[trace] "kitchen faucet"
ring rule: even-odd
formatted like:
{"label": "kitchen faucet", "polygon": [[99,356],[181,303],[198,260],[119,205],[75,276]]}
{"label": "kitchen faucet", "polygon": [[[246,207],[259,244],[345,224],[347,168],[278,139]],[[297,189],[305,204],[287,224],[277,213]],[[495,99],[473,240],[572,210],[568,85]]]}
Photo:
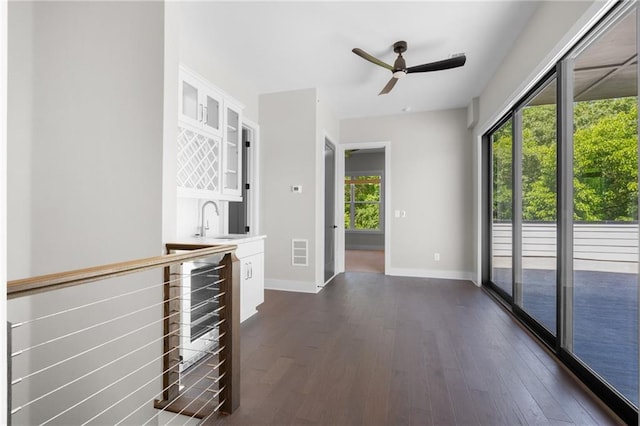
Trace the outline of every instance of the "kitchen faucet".
{"label": "kitchen faucet", "polygon": [[207,205],[212,204],[214,207],[215,212],[218,217],[219,215],[219,211],[218,206],[215,201],[210,200],[206,202],[202,205],[201,218],[200,237],[206,237],[206,232],[209,228],[209,225],[207,220],[205,225],[205,210]]}

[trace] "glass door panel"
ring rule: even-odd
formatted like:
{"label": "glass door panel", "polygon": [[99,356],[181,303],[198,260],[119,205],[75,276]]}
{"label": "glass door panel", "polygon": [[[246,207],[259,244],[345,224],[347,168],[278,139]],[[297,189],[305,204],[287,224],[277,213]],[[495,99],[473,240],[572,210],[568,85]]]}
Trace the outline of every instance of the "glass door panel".
{"label": "glass door panel", "polygon": [[220,129],[220,116],[221,118],[220,109],[220,103],[219,99],[208,93],[205,95],[204,108],[204,115],[203,122],[206,127],[209,130],[218,132]]}
{"label": "glass door panel", "polygon": [[565,343],[567,348],[588,367],[634,404],[638,406],[638,168],[636,11],[632,11],[604,32],[575,58],[574,67],[573,201],[574,211],[573,238],[573,297],[569,304],[572,309],[572,339]]}
{"label": "glass door panel", "polygon": [[513,258],[512,233],[513,222],[512,207],[512,192],[513,188],[512,181],[512,119],[508,121],[491,134],[492,162],[492,228],[491,233],[492,237],[491,281],[508,295],[512,297],[512,262]]}
{"label": "glass door panel", "polygon": [[522,132],[521,136],[522,150],[522,244],[521,250],[522,280],[522,308],[554,335],[556,335],[556,311],[557,227],[557,181],[556,91],[557,85],[554,77],[522,110]]}
{"label": "glass door panel", "polygon": [[241,165],[240,142],[240,118],[239,113],[230,108],[227,108],[226,117],[225,161],[224,182],[224,189],[229,193],[235,193],[240,194],[241,176],[239,175]]}
{"label": "glass door panel", "polygon": [[198,89],[192,85],[188,82],[183,80],[182,83],[182,115],[183,115],[195,121],[199,121],[198,114]]}

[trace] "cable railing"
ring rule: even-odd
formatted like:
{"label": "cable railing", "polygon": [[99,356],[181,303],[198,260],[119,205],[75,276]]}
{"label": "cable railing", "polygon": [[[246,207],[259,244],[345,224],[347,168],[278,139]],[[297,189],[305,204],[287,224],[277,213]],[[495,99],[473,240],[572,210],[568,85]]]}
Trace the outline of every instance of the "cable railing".
{"label": "cable railing", "polygon": [[9,365],[8,402],[11,424],[48,425],[128,424],[145,425],[189,424],[194,417],[202,423],[222,413],[231,414],[239,405],[239,266],[234,245],[202,246],[169,246],[167,255],[12,281],[7,284]]}

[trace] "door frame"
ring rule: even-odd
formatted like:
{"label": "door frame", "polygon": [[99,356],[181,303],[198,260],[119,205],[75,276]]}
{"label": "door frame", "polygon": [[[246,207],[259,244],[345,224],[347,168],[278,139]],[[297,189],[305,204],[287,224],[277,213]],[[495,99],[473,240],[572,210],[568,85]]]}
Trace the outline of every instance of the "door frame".
{"label": "door frame", "polygon": [[[324,201],[323,205],[326,205],[326,165],[325,154],[327,145],[333,146],[334,156],[333,164],[334,168],[333,172],[334,186],[334,195],[333,199],[334,207],[334,221],[338,221],[338,208],[337,189],[339,188],[337,184],[338,180],[338,170],[339,146],[330,135],[324,132],[323,143],[323,193]],[[327,279],[325,267],[326,267],[326,245],[325,247],[327,229],[326,224],[326,218],[323,212],[323,227],[324,231],[322,236],[323,240],[322,266],[323,286],[327,284],[339,273],[338,269],[337,254],[338,244],[337,244],[339,232],[337,232],[337,227],[334,231],[333,246],[334,259],[333,260],[333,275]]]}
{"label": "door frame", "polygon": [[[391,202],[391,179],[392,175],[391,166],[391,141],[375,141],[373,142],[366,142],[343,144],[338,145],[339,155],[337,155],[336,204],[336,218],[342,217],[343,213],[344,199],[344,191],[342,186],[344,182],[345,174],[345,151],[355,149],[375,149],[384,148],[385,152],[384,189],[384,213],[383,217],[384,223],[385,246],[384,251],[384,274],[388,275],[391,268]],[[345,234],[344,221],[340,220],[338,226],[340,231],[337,236],[336,241],[337,246],[336,255],[337,266],[336,273],[345,272]]]}
{"label": "door frame", "polygon": [[247,224],[250,228],[250,235],[260,235],[261,228],[260,225],[260,143],[260,129],[258,124],[242,116],[242,127],[247,129],[252,133],[251,146],[251,155],[247,158],[248,178],[251,188],[249,192],[247,207]]}

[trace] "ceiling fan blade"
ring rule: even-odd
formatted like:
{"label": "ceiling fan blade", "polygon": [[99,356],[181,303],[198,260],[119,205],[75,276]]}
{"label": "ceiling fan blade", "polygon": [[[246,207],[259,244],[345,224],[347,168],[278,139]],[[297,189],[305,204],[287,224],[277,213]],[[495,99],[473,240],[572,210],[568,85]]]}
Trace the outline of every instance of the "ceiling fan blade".
{"label": "ceiling fan blade", "polygon": [[392,66],[378,59],[359,48],[353,48],[352,52],[366,60],[377,65],[387,69],[391,71],[395,70]]}
{"label": "ceiling fan blade", "polygon": [[447,59],[435,62],[409,67],[406,70],[407,73],[415,73],[436,71],[449,69],[463,66],[466,61],[466,55],[460,55]]}
{"label": "ceiling fan blade", "polygon": [[390,92],[393,88],[398,80],[397,78],[393,77],[393,78],[389,80],[389,81],[379,94],[380,95],[386,94]]}

